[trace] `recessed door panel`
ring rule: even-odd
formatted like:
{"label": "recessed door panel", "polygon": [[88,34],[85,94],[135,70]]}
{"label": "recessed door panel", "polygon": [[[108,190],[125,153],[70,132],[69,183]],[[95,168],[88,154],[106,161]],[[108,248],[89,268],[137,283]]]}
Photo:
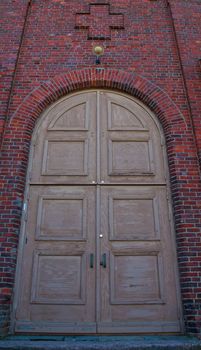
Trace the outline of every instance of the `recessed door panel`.
{"label": "recessed door panel", "polygon": [[46,140],[43,157],[43,162],[42,175],[57,175],[59,176],[64,175],[73,176],[77,175],[81,176],[88,175],[87,170],[88,172],[88,140],[81,140],[69,137],[68,139],[64,140],[56,139],[52,139]]}
{"label": "recessed door panel", "polygon": [[114,138],[109,140],[108,147],[109,171],[109,175],[118,176],[124,175],[125,176],[132,176],[135,174],[141,174],[154,175],[154,168],[153,164],[151,142],[148,142],[148,140],[139,140],[135,139],[134,135],[130,135],[130,137],[125,137],[120,139]]}
{"label": "recessed door panel", "polygon": [[86,240],[87,232],[87,199],[85,195],[74,194],[66,196],[63,194],[58,194],[54,196],[41,196],[38,201],[37,223],[36,234],[36,239],[41,240]]}
{"label": "recessed door panel", "polygon": [[120,192],[116,192],[116,194],[111,194],[109,197],[109,239],[112,240],[155,240],[159,239],[160,235],[159,222],[159,199],[155,191],[151,191],[146,189],[141,193],[137,192],[133,195],[126,191],[124,195]]}
{"label": "recessed door panel", "polygon": [[40,250],[35,252],[33,264],[33,277],[32,282],[31,303],[52,304],[60,304],[64,305],[69,304],[85,304],[86,300],[85,296],[86,292],[86,273],[87,269],[86,264],[86,256],[80,255],[60,255],[56,255],[52,252]]}
{"label": "recessed door panel", "polygon": [[107,109],[108,107],[108,129],[111,130],[127,130],[146,129],[143,122],[140,117],[139,112],[138,110],[134,110],[128,106],[124,106],[120,105],[120,101],[114,100],[116,99],[110,99],[112,100],[108,100]]}
{"label": "recessed door panel", "polygon": [[122,304],[155,303],[163,303],[160,286],[163,282],[159,280],[160,272],[160,263],[162,266],[162,260],[161,262],[157,252],[145,252],[140,254],[133,253],[132,255],[116,255],[110,254],[111,286],[111,304],[122,305]]}
{"label": "recessed door panel", "polygon": [[73,99],[70,100],[68,106],[66,105],[62,108],[60,105],[58,109],[58,107],[53,110],[54,115],[48,127],[48,130],[62,130],[60,131],[67,130],[88,130],[89,124],[89,101],[84,102],[82,101],[74,101],[75,105],[71,104],[73,103]]}

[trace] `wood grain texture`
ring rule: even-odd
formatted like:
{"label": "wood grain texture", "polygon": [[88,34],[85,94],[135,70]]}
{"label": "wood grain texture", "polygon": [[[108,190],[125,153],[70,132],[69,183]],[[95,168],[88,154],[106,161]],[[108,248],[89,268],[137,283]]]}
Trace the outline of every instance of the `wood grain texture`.
{"label": "wood grain texture", "polygon": [[91,91],[65,98],[51,107],[44,115],[37,127],[33,141],[30,170],[28,212],[24,235],[26,236],[21,265],[21,288],[19,292],[15,326],[16,332],[69,333],[114,333],[179,332],[180,328],[174,254],[175,243],[172,237],[165,178],[165,161],[160,130],[153,116],[140,104],[126,96],[104,91]]}

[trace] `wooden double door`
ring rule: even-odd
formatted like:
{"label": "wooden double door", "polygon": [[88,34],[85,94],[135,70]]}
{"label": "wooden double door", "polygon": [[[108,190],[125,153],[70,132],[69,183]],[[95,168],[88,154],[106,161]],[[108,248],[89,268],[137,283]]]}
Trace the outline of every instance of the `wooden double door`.
{"label": "wooden double door", "polygon": [[119,333],[180,332],[180,319],[176,269],[175,245],[169,207],[165,168],[166,161],[160,128],[151,112],[133,98],[113,92],[100,90],[84,92],[64,98],[52,106],[42,115],[34,133],[31,151],[25,206],[27,205],[23,218],[21,240],[21,252],[18,258],[18,269],[15,308],[15,332],[76,334],[87,333]]}

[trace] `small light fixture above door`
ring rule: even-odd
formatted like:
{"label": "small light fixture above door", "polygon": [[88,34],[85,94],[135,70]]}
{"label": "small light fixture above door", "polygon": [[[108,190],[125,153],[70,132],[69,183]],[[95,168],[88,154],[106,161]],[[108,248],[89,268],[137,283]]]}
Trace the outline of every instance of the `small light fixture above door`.
{"label": "small light fixture above door", "polygon": [[95,62],[97,65],[101,63],[100,60],[100,56],[104,54],[104,50],[103,46],[99,45],[93,46],[93,50],[92,48],[93,54],[97,55],[96,56],[96,60]]}

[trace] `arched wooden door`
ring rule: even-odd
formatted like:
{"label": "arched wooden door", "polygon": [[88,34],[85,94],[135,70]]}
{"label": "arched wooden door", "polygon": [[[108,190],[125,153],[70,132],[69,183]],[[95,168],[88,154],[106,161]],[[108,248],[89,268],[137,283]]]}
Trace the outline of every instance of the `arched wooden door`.
{"label": "arched wooden door", "polygon": [[179,332],[180,328],[176,270],[175,243],[172,233],[171,214],[169,210],[163,139],[158,125],[152,113],[136,100],[122,94],[99,90],[80,93],[66,97],[54,104],[42,117],[38,124],[33,138],[27,188],[27,211],[24,217],[22,232],[22,254],[19,258],[18,289],[16,299],[15,332],[60,333],[133,333],[162,332]]}

